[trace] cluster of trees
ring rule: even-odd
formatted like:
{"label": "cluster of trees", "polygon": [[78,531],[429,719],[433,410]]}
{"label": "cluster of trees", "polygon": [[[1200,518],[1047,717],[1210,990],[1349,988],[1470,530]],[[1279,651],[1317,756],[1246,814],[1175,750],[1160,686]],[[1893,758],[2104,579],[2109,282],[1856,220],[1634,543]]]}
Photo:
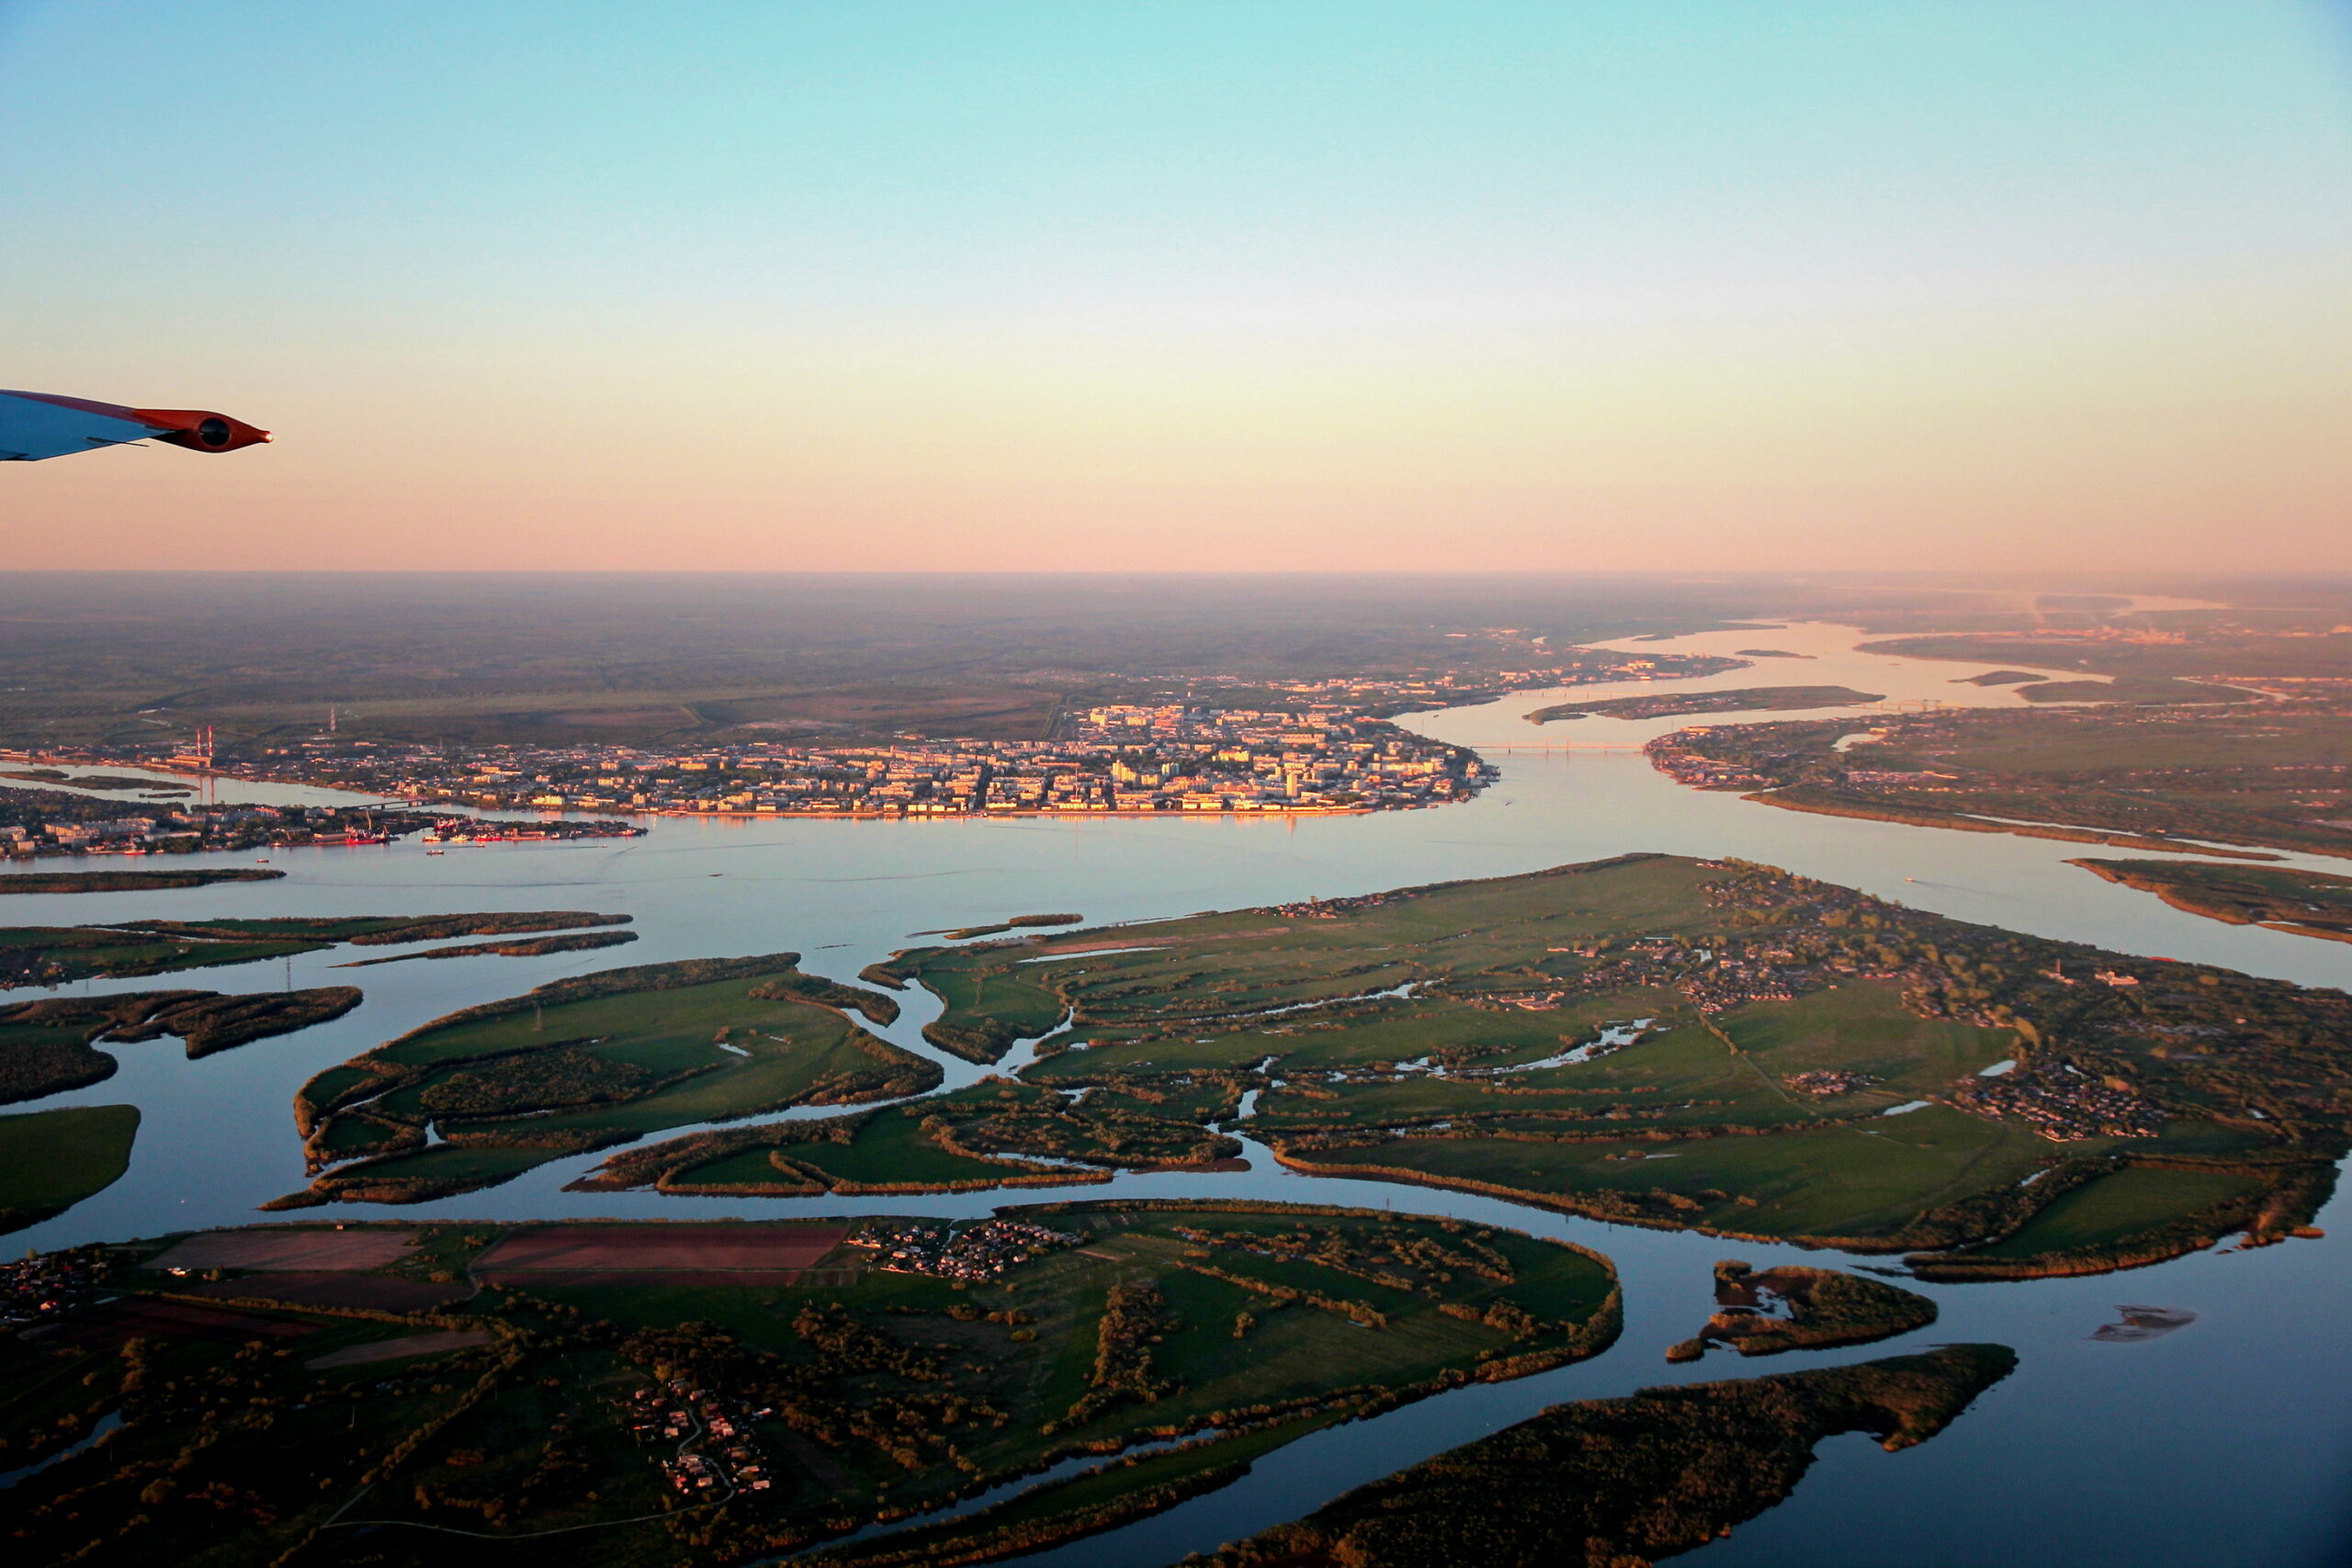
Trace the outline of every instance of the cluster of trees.
{"label": "cluster of trees", "polygon": [[1196,1568],[1332,1568],[1375,1563],[1385,1568],[1453,1568],[1463,1562],[1544,1562],[1588,1568],[1623,1568],[1696,1547],[1781,1501],[1809,1468],[1816,1442],[1838,1432],[1866,1430],[1892,1450],[1924,1441],[1956,1418],[1977,1394],[2009,1372],[2017,1357],[2003,1346],[1962,1344],[1912,1357],[1741,1382],[1647,1390],[1626,1398],[1573,1403],[1344,1495],[1310,1516],[1188,1562]]}
{"label": "cluster of trees", "polygon": [[[1869,1342],[1920,1328],[1935,1321],[1939,1312],[1932,1300],[1880,1281],[1834,1269],[1783,1266],[1758,1273],[1743,1261],[1726,1260],[1715,1264],[1716,1295],[1723,1307],[1698,1336],[1670,1348],[1668,1361],[1694,1360],[1702,1356],[1711,1342],[1728,1345],[1745,1357]],[[1787,1303],[1789,1316],[1773,1316],[1758,1310],[1767,1293]]]}
{"label": "cluster of trees", "polygon": [[534,1111],[620,1102],[642,1097],[662,1086],[712,1068],[701,1066],[663,1076],[638,1064],[603,1059],[568,1043],[524,1054],[495,1058],[458,1069],[427,1083],[417,1097],[420,1108],[435,1115],[455,1117],[512,1115]]}
{"label": "cluster of trees", "polygon": [[1097,1327],[1097,1348],[1088,1391],[1057,1420],[1046,1422],[1041,1430],[1045,1434],[1080,1426],[1118,1404],[1128,1402],[1154,1403],[1181,1388],[1178,1382],[1154,1376],[1152,1347],[1174,1327],[1157,1286],[1143,1282],[1124,1282],[1112,1286]]}

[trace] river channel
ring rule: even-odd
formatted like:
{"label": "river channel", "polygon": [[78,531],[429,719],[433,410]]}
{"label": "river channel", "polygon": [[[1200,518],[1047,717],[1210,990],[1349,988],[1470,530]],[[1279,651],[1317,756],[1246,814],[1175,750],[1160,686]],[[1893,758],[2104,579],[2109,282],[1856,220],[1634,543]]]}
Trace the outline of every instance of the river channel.
{"label": "river channel", "polygon": [[[845,979],[921,931],[1050,908],[1102,923],[1509,874],[1638,850],[1752,858],[1963,919],[2334,987],[2352,984],[2352,946],[2201,919],[2064,863],[2095,847],[1787,812],[1675,785],[1637,752],[1643,739],[1705,718],[1528,724],[1525,713],[1565,699],[1765,684],[1846,684],[1903,705],[2014,705],[2015,690],[1964,684],[1983,666],[1862,654],[1851,627],[1802,625],[1622,645],[1627,651],[1719,653],[1762,646],[1801,654],[1702,679],[1528,693],[1399,721],[1489,757],[1502,776],[1467,805],[1357,817],[969,819],[886,821],[656,819],[640,840],[456,848],[429,858],[417,844],[277,852],[286,880],[145,895],[7,896],[0,874],[0,924],[572,908],[631,914],[640,941],[603,953],[447,960],[338,972],[335,951],[178,980],[224,990],[359,982],[366,1005],[333,1023],[187,1063],[175,1041],[113,1047],[122,1069],[109,1081],[38,1105],[136,1103],[143,1116],[130,1171],[113,1187],[10,1243],[45,1247],[257,1221],[254,1205],[305,1185],[289,1099],[308,1075],[447,1011],[591,969],[694,957],[797,950],[808,970]],[[1464,1194],[1283,1173],[1254,1145],[1246,1173],[1135,1176],[1063,1190],[903,1199],[689,1199],[560,1191],[598,1156],[556,1162],[496,1189],[430,1205],[336,1207],[337,1218],[777,1217],[851,1213],[980,1214],[1003,1202],[1121,1196],[1245,1196],[1447,1213],[1573,1239],[1609,1254],[1624,1280],[1627,1327],[1617,1346],[1590,1361],[1508,1384],[1476,1385],[1307,1438],[1265,1458],[1238,1483],[1125,1528],[1019,1561],[1079,1568],[1159,1564],[1302,1514],[1336,1494],[1568,1399],[1861,1359],[1954,1340],[1996,1340],[2018,1351],[2020,1368],[1933,1442],[1891,1456],[1860,1435],[1832,1439],[1791,1500],[1683,1561],[1713,1568],[2332,1568],[2352,1559],[2352,1360],[2339,1349],[2339,1314],[2352,1298],[2352,1201],[2340,1196],[2319,1219],[2329,1238],[2247,1251],[2223,1247],[2122,1275],[2013,1283],[1919,1284],[1943,1314],[1930,1329],[1877,1346],[1747,1363],[1668,1366],[1662,1354],[1710,1312],[1713,1260],[1838,1262],[1837,1256],[1604,1224]],[[2128,1345],[2088,1338],[2122,1303],[2190,1309],[2198,1321],[2165,1337]],[[950,1088],[983,1072],[920,1041],[937,1003],[912,993],[890,1039],[944,1066]],[[327,792],[223,783],[222,797],[334,799]],[[133,979],[76,987],[96,992],[153,988]]]}

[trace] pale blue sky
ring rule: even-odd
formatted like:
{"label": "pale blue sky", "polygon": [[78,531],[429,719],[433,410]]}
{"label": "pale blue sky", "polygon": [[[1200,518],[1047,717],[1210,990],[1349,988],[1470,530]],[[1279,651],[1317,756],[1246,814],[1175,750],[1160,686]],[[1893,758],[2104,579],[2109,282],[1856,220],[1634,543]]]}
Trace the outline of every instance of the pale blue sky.
{"label": "pale blue sky", "polygon": [[[608,543],[630,497],[674,525],[692,489],[718,551],[806,545],[764,518],[851,519],[903,532],[1031,518],[1064,554],[1120,516],[1246,520],[1251,540],[1329,538],[1376,454],[1487,399],[1553,416],[1468,423],[1395,474],[1377,498],[1384,565],[1426,558],[1405,505],[1472,505],[1507,551],[1542,541],[1544,517],[1615,516],[1687,550],[1736,547],[1742,490],[1783,518],[1801,478],[1756,462],[1759,428],[1817,392],[1825,406],[1776,439],[1815,442],[1834,551],[1883,504],[1893,525],[1942,520],[1921,498],[1962,479],[2024,519],[2092,506],[2084,478],[1980,451],[1922,453],[1952,415],[1923,410],[1853,453],[1853,410],[1881,389],[1956,388],[1967,418],[1998,418],[2006,378],[2037,422],[2052,417],[2032,352],[1994,364],[1976,351],[2051,340],[2086,441],[2116,398],[2195,399],[2231,364],[2303,401],[2339,392],[2352,240],[2352,76],[2341,7],[2257,0],[1826,4],[436,4],[0,0],[0,288],[10,384],[148,403],[213,403],[283,434],[183,500],[124,457],[107,476],[40,474],[40,504],[181,507],[181,521],[236,514],[272,538],[320,509],[447,508],[451,489],[388,494],[416,457],[385,434],[432,434],[449,482]],[[2236,445],[2170,483],[2219,497],[2249,464],[2297,496],[2277,547],[2295,551],[2346,491],[2324,453]],[[1605,403],[1690,421],[1686,458],[1629,414],[1581,465],[1558,461]],[[630,407],[630,421],[579,435],[582,402]],[[609,460],[623,427],[645,437],[641,462]],[[510,449],[522,434],[548,455],[541,473]],[[1334,424],[1333,387],[1365,403]],[[1875,502],[1835,482],[1846,459]]]}

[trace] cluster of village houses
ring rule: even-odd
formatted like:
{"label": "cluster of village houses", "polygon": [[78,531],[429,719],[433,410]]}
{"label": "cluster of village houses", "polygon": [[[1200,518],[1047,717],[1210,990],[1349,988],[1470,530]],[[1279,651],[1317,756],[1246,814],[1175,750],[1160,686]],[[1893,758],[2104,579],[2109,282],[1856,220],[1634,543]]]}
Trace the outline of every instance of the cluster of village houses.
{"label": "cluster of village houses", "polygon": [[634,1391],[623,1404],[628,1426],[640,1443],[674,1445],[658,1462],[673,1489],[686,1495],[715,1491],[767,1491],[775,1482],[763,1450],[748,1430],[749,1421],[774,1416],[771,1408],[739,1412],[714,1392],[693,1386],[684,1379],[670,1379],[659,1386]]}
{"label": "cluster of village houses", "polygon": [[1058,1248],[1075,1246],[1083,1238],[1034,1222],[994,1218],[952,1231],[940,1224],[913,1222],[893,1224],[870,1224],[850,1239],[849,1245],[874,1251],[878,1268],[888,1271],[925,1274],[973,1283],[997,1278],[1012,1267]]}

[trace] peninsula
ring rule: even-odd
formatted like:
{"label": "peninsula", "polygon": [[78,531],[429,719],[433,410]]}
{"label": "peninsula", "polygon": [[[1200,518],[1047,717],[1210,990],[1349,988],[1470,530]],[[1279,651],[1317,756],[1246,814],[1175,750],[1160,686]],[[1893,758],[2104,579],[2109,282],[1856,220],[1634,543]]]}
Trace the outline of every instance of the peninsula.
{"label": "peninsula", "polygon": [[2226,708],[2132,706],[2069,710],[1961,709],[1856,719],[1807,719],[1692,728],[1657,738],[1645,747],[1656,767],[1694,788],[1739,790],[1777,807],[1983,831],[2214,854],[2214,844],[2352,857],[2352,705],[2333,698],[2282,701],[2255,716]]}
{"label": "peninsula", "polygon": [[2175,908],[2231,924],[2259,924],[2267,929],[2336,941],[2352,942],[2352,876],[2286,868],[2213,864],[2195,862],[2086,859],[2068,862],[2109,881],[2152,893]]}
{"label": "peninsula", "polygon": [[1860,705],[1882,702],[1885,696],[1835,685],[1798,685],[1664,694],[1561,704],[1537,709],[1526,716],[1535,724],[1592,716],[1632,719],[1741,711],[1770,711]]}

